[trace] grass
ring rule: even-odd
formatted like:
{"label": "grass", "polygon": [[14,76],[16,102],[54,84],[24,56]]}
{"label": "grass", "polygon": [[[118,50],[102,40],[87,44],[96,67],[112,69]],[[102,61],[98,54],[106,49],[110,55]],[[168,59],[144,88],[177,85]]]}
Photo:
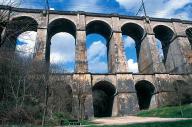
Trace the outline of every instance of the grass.
{"label": "grass", "polygon": [[[192,120],[187,120],[185,121],[168,122],[164,122],[158,123],[160,122],[152,123],[142,123],[138,124],[124,125],[118,125],[104,126],[99,126],[102,127],[192,127]],[[91,126],[86,126],[89,127],[98,127],[95,125],[89,125]]]}
{"label": "grass", "polygon": [[[170,118],[182,118],[181,111],[180,112],[180,107],[178,106],[174,106],[170,107],[162,107],[154,109],[142,111],[137,114],[137,116],[146,117],[155,117]],[[183,118],[192,118],[192,106],[191,104],[189,105],[185,105],[181,106],[181,107],[183,114]]]}
{"label": "grass", "polygon": [[[184,120],[184,121],[168,122],[163,122],[147,123],[132,124],[130,125],[110,125],[98,126],[101,127],[192,127],[192,120]],[[42,126],[28,125],[9,125],[5,126],[7,125],[1,126],[0,124],[0,127],[40,127]],[[85,127],[99,127],[96,125],[88,125]],[[44,126],[47,127],[52,127],[50,126]]]}
{"label": "grass", "polygon": [[[182,117],[181,113],[180,108],[179,106],[174,106],[170,107],[162,107],[154,109],[142,111],[137,114],[137,116],[146,117],[154,117],[171,118],[180,118]],[[192,120],[183,120],[185,121],[168,122],[164,122],[146,123],[135,124],[127,125],[121,125],[101,126],[102,127],[192,127]],[[192,118],[192,106],[191,104],[189,105],[183,105],[181,108],[183,113],[183,117],[186,118]],[[91,124],[90,121],[85,120],[81,120],[83,121],[80,121],[82,125],[87,125],[87,127],[97,127],[97,125],[89,125]],[[20,126],[12,126],[8,125],[10,126],[2,126],[5,127],[41,127],[39,126],[28,125]],[[48,125],[47,127],[49,127]],[[0,126],[1,127],[1,124]]]}

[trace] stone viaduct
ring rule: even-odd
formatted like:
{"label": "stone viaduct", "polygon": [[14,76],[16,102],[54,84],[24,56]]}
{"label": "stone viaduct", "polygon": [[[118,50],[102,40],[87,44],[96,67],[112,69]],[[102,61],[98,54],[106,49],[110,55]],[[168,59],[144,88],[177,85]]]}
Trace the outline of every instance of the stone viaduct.
{"label": "stone viaduct", "polygon": [[[133,114],[140,110],[157,107],[164,105],[172,105],[177,103],[177,91],[182,90],[181,97],[183,103],[192,103],[192,73],[192,58],[190,57],[192,53],[192,39],[188,36],[192,30],[192,22],[179,19],[168,19],[145,17],[126,16],[114,14],[101,14],[81,12],[74,12],[52,11],[47,12],[43,10],[31,9],[11,8],[10,13],[9,21],[19,21],[13,25],[21,24],[29,24],[29,27],[18,32],[18,35],[26,31],[37,31],[37,36],[36,47],[34,59],[40,61],[49,62],[50,48],[51,41],[50,40],[52,36],[59,32],[66,32],[72,34],[76,40],[75,59],[75,73],[70,74],[55,74],[49,78],[56,82],[60,82],[63,86],[62,81],[62,76],[67,75],[73,81],[79,81],[82,89],[83,89],[84,107],[83,115],[89,118],[93,116],[99,117],[106,116],[121,116]],[[93,74],[88,72],[88,68],[86,42],[86,36],[93,33],[97,33],[103,35],[107,41],[108,57],[108,67],[109,73],[103,74]],[[135,40],[139,69],[139,73],[136,74],[128,72],[129,66],[126,61],[122,39],[122,35],[127,35],[131,37]],[[72,83],[68,85],[71,87],[73,100],[71,113],[77,114],[78,104],[78,87],[76,83]],[[160,61],[155,37],[162,43],[165,60],[164,63]],[[101,100],[96,99],[97,92],[101,92],[102,91],[106,96]],[[8,37],[14,41],[15,41],[15,37]],[[4,10],[9,8],[0,8]],[[8,35],[8,32],[3,32]]]}

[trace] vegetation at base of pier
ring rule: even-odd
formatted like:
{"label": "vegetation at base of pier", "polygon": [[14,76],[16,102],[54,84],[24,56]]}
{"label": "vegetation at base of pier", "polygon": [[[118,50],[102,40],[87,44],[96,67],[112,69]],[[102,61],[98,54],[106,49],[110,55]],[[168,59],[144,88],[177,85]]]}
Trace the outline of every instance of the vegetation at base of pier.
{"label": "vegetation at base of pier", "polygon": [[[104,126],[98,126],[101,127],[192,127],[192,120],[185,120],[187,121],[183,121],[169,122],[162,122],[148,123],[130,124],[132,125],[118,125]],[[90,127],[98,127],[95,125],[89,125],[91,126],[87,126]]]}
{"label": "vegetation at base of pier", "polygon": [[160,117],[169,118],[167,117],[174,118],[192,118],[192,104],[187,104],[189,105],[184,105],[180,106],[182,107],[178,106],[162,107],[154,109],[142,111],[137,114],[137,116],[148,117]]}

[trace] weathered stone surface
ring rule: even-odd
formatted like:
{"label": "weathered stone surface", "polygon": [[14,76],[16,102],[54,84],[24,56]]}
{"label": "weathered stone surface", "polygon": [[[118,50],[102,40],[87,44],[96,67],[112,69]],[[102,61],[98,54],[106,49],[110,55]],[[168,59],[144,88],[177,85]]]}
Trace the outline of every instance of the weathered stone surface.
{"label": "weathered stone surface", "polygon": [[134,114],[139,111],[139,106],[137,101],[137,97],[136,93],[120,93],[118,96],[119,109],[118,114],[120,116],[130,115]]}

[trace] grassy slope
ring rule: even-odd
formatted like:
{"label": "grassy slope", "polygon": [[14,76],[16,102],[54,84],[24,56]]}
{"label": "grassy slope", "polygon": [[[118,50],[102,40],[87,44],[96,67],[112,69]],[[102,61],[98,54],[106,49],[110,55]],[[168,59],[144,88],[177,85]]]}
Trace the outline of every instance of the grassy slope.
{"label": "grassy slope", "polygon": [[[192,127],[192,121],[190,120],[186,120],[188,121],[180,121],[174,122],[160,123],[148,123],[140,124],[126,125],[119,125],[105,126],[99,126],[102,127]],[[98,127],[96,126],[90,126],[92,125],[88,126],[89,127]]]}
{"label": "grassy slope", "polygon": [[[148,117],[160,117],[169,118],[167,117],[174,118],[180,118],[182,117],[181,113],[180,108],[179,106],[175,106],[173,107],[163,107],[155,109],[148,110],[139,112],[137,115],[139,116]],[[181,108],[183,113],[183,117],[186,118],[192,118],[192,104],[188,105],[183,105]]]}

